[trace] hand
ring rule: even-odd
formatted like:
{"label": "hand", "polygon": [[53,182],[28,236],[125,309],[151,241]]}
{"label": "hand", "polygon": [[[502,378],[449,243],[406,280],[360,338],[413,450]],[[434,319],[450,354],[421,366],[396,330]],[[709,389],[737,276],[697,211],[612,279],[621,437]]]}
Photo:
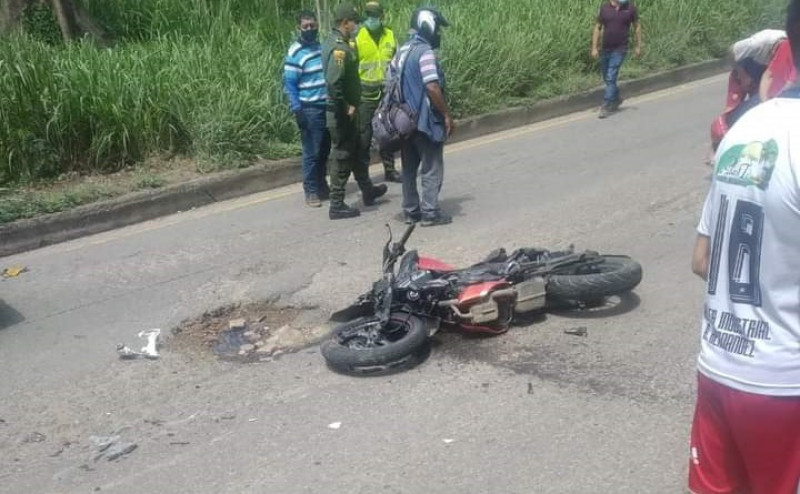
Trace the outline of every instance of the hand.
{"label": "hand", "polygon": [[642,50],[642,46],[640,45],[638,45],[635,47],[634,54],[636,58],[640,58],[641,56]]}
{"label": "hand", "polygon": [[347,111],[347,116],[352,119],[355,116],[356,112],[356,107],[349,105]]}
{"label": "hand", "polygon": [[455,130],[455,126],[454,122],[452,118],[448,113],[446,116],[445,114],[445,128],[447,136],[450,137],[454,131]]}
{"label": "hand", "polygon": [[304,114],[303,114],[302,110],[298,110],[294,112],[294,116],[298,127],[301,130],[303,130],[305,122]]}
{"label": "hand", "polygon": [[599,55],[600,56],[598,48],[594,47],[593,47],[591,51],[591,55],[593,59],[599,59]]}

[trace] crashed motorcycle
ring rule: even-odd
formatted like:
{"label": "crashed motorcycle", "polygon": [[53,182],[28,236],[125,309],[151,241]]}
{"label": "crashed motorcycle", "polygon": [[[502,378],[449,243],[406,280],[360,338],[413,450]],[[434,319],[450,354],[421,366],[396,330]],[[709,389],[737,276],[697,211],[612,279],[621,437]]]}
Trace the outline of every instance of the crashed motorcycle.
{"label": "crashed motorcycle", "polygon": [[433,258],[420,256],[415,249],[406,252],[405,245],[415,228],[413,224],[408,227],[399,241],[394,243],[391,231],[383,250],[382,277],[351,306],[332,315],[331,320],[340,324],[321,348],[322,355],[333,370],[348,374],[369,374],[410,366],[424,355],[431,337],[444,326],[464,332],[491,335],[502,334],[508,330],[515,316],[544,310],[554,305],[569,304],[594,304],[610,296],[623,294],[634,289],[642,279],[642,266],[628,256],[602,255],[591,251],[575,252],[573,247],[562,252],[535,248],[520,248],[509,254],[503,249],[495,250],[481,262],[464,269],[458,269]]}

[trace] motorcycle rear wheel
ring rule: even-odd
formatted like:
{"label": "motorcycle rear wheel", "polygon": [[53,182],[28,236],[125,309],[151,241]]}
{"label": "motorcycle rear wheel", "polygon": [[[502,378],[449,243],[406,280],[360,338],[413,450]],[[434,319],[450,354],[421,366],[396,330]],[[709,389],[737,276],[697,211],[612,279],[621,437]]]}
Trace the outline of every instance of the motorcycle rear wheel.
{"label": "motorcycle rear wheel", "polygon": [[549,277],[546,291],[549,299],[564,301],[593,301],[603,297],[626,293],[634,289],[642,281],[642,268],[640,264],[627,256],[599,256],[604,261],[593,265],[574,265]]}
{"label": "motorcycle rear wheel", "polygon": [[428,341],[428,333],[424,321],[417,316],[403,312],[393,312],[386,328],[378,329],[374,327],[378,319],[374,316],[360,318],[341,325],[334,330],[330,338],[321,345],[321,353],[330,367],[339,372],[350,374],[373,374],[414,365],[417,361],[416,356],[421,354]]}

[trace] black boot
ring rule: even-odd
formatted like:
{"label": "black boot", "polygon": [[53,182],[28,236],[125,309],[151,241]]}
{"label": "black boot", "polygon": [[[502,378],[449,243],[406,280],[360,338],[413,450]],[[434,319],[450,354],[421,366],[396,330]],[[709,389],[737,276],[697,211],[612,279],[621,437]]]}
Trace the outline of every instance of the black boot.
{"label": "black boot", "polygon": [[387,182],[402,183],[402,179],[400,173],[396,170],[391,169],[385,171],[385,181]]}
{"label": "black boot", "polygon": [[331,220],[352,218],[360,216],[360,211],[357,209],[349,206],[343,202],[335,204],[331,203],[329,211],[329,217]]}
{"label": "black boot", "polygon": [[386,184],[381,184],[377,186],[373,185],[370,189],[362,190],[362,194],[363,202],[365,206],[371,206],[375,204],[375,200],[383,195],[387,192],[388,188]]}

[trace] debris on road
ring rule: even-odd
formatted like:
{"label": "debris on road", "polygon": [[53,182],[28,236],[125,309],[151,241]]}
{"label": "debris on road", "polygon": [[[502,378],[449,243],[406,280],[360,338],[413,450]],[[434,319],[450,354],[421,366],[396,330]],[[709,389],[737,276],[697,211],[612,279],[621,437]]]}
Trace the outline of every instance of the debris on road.
{"label": "debris on road", "polygon": [[330,429],[335,430],[341,429],[340,428],[342,424],[341,422],[335,422],[328,425],[329,430]]}
{"label": "debris on road", "polygon": [[136,443],[123,441],[120,435],[112,436],[91,436],[90,441],[95,447],[97,453],[94,458],[95,463],[104,457],[109,461],[114,461],[133,452],[138,446]]}
{"label": "debris on road", "polygon": [[138,333],[138,338],[147,338],[147,343],[140,351],[136,351],[121,343],[117,345],[117,351],[121,359],[131,359],[142,358],[157,359],[161,357],[158,351],[159,338],[161,333],[161,329],[152,329]]}
{"label": "debris on road", "polygon": [[580,327],[570,328],[565,330],[564,333],[570,335],[582,337],[584,337],[588,336],[588,331],[586,327],[582,326]]}
{"label": "debris on road", "polygon": [[121,442],[111,446],[111,447],[106,450],[105,455],[108,461],[113,461],[117,459],[127,455],[134,451],[138,446],[136,443]]}
{"label": "debris on road", "polygon": [[23,439],[23,443],[38,443],[46,441],[46,436],[44,434],[37,432],[33,432],[26,435]]}
{"label": "debris on road", "polygon": [[23,266],[14,266],[4,269],[2,276],[5,278],[15,278],[19,276],[19,275],[28,271],[27,267]]}
{"label": "debris on road", "polygon": [[450,444],[454,442],[454,439],[443,439],[443,442],[446,444]]}
{"label": "debris on road", "polygon": [[113,436],[90,436],[89,440],[96,448],[98,452],[102,452],[109,448],[114,442],[119,441],[121,437],[118,435]]}
{"label": "debris on road", "polygon": [[52,458],[56,458],[60,456],[68,448],[72,445],[72,441],[66,441],[64,442],[63,442],[60,448],[53,453],[49,455]]}
{"label": "debris on road", "polygon": [[528,382],[528,386],[527,393],[530,394],[534,394],[534,390],[533,385],[531,382]]}
{"label": "debris on road", "polygon": [[247,327],[247,323],[246,319],[242,318],[238,318],[240,319],[234,319],[229,321],[229,325],[228,326],[230,330],[243,330]]}

